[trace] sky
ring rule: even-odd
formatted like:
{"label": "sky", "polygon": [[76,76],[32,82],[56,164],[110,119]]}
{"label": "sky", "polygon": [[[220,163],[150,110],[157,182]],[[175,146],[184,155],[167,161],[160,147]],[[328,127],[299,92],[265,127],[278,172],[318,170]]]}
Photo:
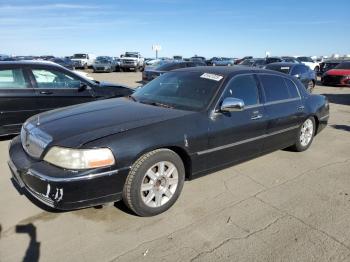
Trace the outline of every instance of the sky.
{"label": "sky", "polygon": [[272,55],[312,55],[350,54],[350,21],[349,16],[350,0],[325,1],[321,0],[180,0],[85,0],[72,1],[62,0],[28,0],[0,0],[0,54],[27,55],[44,55],[67,56],[76,53],[89,53],[100,55],[118,56],[126,51],[139,51],[144,57],[153,57],[152,44],[159,44],[162,48],[158,56],[182,55],[188,57],[195,55],[210,57],[214,56],[241,57],[247,55],[258,57],[264,57],[267,50]]}

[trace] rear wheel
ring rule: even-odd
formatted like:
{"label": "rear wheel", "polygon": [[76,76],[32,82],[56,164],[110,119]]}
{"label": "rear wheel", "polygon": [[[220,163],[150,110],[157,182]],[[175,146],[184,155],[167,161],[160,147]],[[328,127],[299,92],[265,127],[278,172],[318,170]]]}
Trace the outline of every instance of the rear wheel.
{"label": "rear wheel", "polygon": [[295,145],[293,147],[294,150],[300,152],[307,150],[310,146],[313,140],[314,135],[316,130],[315,120],[314,117],[308,117],[310,118],[306,119],[300,127],[298,131],[298,132]]}
{"label": "rear wheel", "polygon": [[181,192],[184,183],[185,175],[185,171],[183,163],[180,157],[173,151],[166,149],[158,149],[145,154],[138,159],[132,166],[123,189],[123,199],[126,205],[139,216],[151,216],[159,214],[170,208],[176,201]]}

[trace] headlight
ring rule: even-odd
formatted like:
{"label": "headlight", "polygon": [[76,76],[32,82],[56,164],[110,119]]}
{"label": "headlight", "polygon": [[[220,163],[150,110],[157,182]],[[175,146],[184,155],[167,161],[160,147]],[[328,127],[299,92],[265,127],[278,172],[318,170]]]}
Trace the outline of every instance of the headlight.
{"label": "headlight", "polygon": [[73,149],[54,146],[48,152],[43,159],[47,162],[60,167],[68,169],[86,169],[102,167],[106,167],[115,164],[115,159],[111,150],[107,148],[91,149]]}

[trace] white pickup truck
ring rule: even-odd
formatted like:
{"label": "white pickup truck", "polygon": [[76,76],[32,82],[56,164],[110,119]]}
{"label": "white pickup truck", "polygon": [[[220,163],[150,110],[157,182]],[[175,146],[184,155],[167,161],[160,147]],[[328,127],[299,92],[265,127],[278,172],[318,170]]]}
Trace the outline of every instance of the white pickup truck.
{"label": "white pickup truck", "polygon": [[121,55],[120,60],[120,67],[121,71],[126,71],[130,70],[139,71],[143,71],[144,67],[144,59],[140,54],[139,52],[125,52],[125,54]]}
{"label": "white pickup truck", "polygon": [[82,53],[78,53],[80,54],[74,54],[72,58],[71,59],[73,62],[75,68],[82,68],[87,69],[88,67],[92,67],[92,66],[96,59],[96,55],[92,54]]}

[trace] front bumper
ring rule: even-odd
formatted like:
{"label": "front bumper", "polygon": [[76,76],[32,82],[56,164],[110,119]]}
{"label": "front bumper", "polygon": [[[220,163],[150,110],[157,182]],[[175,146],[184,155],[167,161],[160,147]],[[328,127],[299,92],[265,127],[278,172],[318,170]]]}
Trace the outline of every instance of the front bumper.
{"label": "front bumper", "polygon": [[97,205],[109,202],[120,201],[124,184],[130,168],[113,169],[109,168],[78,171],[67,170],[53,166],[44,161],[31,159],[23,150],[19,137],[15,137],[11,142],[9,150],[10,160],[8,163],[12,173],[12,178],[19,188],[28,192],[35,198],[46,205],[56,209],[69,210]]}

